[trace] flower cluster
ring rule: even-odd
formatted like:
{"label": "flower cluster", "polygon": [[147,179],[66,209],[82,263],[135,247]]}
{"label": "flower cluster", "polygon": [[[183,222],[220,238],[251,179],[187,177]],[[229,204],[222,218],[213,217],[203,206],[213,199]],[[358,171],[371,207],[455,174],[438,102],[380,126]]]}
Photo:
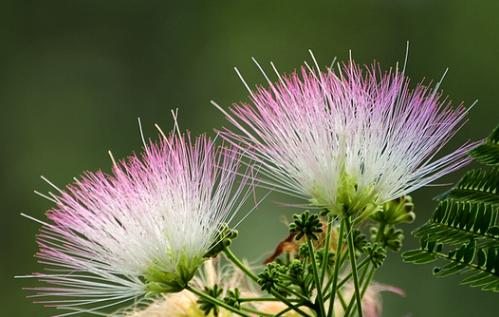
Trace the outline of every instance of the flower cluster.
{"label": "flower cluster", "polygon": [[206,135],[192,141],[190,136],[173,133],[156,144],[152,143],[146,145],[142,156],[133,155],[126,160],[115,164],[110,175],[100,172],[89,172],[55,197],[56,206],[46,214],[50,222],[43,224],[37,239],[39,250],[37,257],[40,262],[49,266],[47,273],[37,273],[32,275],[49,286],[35,288],[38,297],[49,297],[39,302],[76,312],[85,311],[94,312],[149,294],[180,291],[185,287],[203,261],[211,245],[217,243],[219,229],[232,218],[248,194],[245,189],[245,179],[236,184],[240,158],[235,150],[218,148]]}
{"label": "flower cluster", "polygon": [[288,76],[277,75],[280,80],[276,83],[269,82],[268,88],[258,87],[250,96],[251,104],[235,104],[228,113],[219,106],[236,129],[222,129],[223,137],[244,150],[247,156],[262,166],[262,174],[268,177],[261,181],[273,189],[308,199],[312,205],[328,209],[336,214],[371,213],[372,207],[407,194],[466,164],[469,160],[465,155],[473,144],[463,146],[451,153],[435,161],[431,160],[455,133],[462,123],[467,112],[463,106],[452,108],[446,98],[442,98],[440,92],[420,84],[413,91],[409,87],[409,79],[400,71],[381,72],[378,65],[364,68],[351,61],[335,69],[330,67],[324,72],[314,71],[306,67]]}
{"label": "flower cluster", "polygon": [[[308,66],[285,77],[276,72],[279,81],[268,85],[250,92],[251,103],[235,104],[228,112],[216,104],[236,129],[224,128],[218,133],[231,144],[219,146],[204,134],[194,140],[177,129],[156,143],[144,143],[143,153],[113,164],[112,173],[88,172],[57,195],[44,196],[54,201],[55,207],[48,212],[37,239],[39,250],[36,256],[48,269],[25,277],[38,279],[45,285],[31,289],[39,302],[65,311],[58,316],[88,313],[103,315],[111,309],[129,317],[150,316],[270,316],[275,313],[284,316],[349,316],[356,305],[358,316],[375,317],[381,314],[379,292],[384,290],[401,291],[372,283],[374,272],[384,262],[388,249],[398,251],[401,247],[404,233],[396,225],[414,220],[413,203],[407,194],[468,163],[467,153],[474,144],[467,144],[438,159],[432,160],[463,123],[467,110],[461,105],[454,109],[438,90],[419,84],[411,90],[409,80],[398,68],[382,73],[377,65],[363,68],[351,61],[335,68],[313,70]],[[271,263],[257,275],[231,252],[228,246],[237,233],[228,226],[251,192],[246,187],[253,165],[257,165],[262,177],[258,180],[261,186],[304,198],[309,206],[325,212],[295,215],[289,235],[266,261]],[[237,269],[229,278],[222,276],[210,259],[222,252]],[[378,223],[369,240],[355,225],[368,218]],[[160,298],[144,309],[117,309],[125,303],[148,301]],[[250,281],[261,287],[257,290],[245,285]],[[195,275],[204,264],[204,278]],[[244,171],[240,171],[242,164],[250,166]]]}

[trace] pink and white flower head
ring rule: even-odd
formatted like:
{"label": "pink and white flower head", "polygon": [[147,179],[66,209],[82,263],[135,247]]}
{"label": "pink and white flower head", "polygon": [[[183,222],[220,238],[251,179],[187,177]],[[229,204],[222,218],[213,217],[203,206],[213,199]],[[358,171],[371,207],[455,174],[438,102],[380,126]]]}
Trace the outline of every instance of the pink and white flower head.
{"label": "pink and white flower head", "polygon": [[409,193],[464,165],[469,161],[465,154],[472,145],[465,145],[448,155],[432,161],[435,155],[459,129],[468,110],[461,105],[453,109],[448,101],[438,90],[438,86],[432,89],[419,83],[414,89],[409,89],[409,79],[397,68],[382,73],[377,63],[370,67],[358,66],[352,60],[336,68],[327,68],[324,72],[306,67],[287,76],[281,76],[271,64],[279,79],[273,84],[262,70],[269,84],[267,88],[258,87],[250,92],[250,104],[244,103],[236,104],[227,112],[213,102],[236,128],[232,130],[225,128],[221,133],[223,137],[244,150],[247,156],[261,165],[260,175],[267,176],[261,182],[276,190],[308,199],[312,206],[328,209],[337,214],[362,212],[369,213],[372,207]]}
{"label": "pink and white flower head", "polygon": [[175,292],[184,288],[204,260],[204,256],[220,237],[219,230],[224,224],[230,222],[243,201],[250,193],[244,189],[246,177],[239,183],[236,176],[241,156],[233,150],[217,147],[212,140],[205,136],[200,136],[193,142],[189,136],[171,133],[157,144],[149,143],[142,155],[134,155],[114,165],[111,175],[100,172],[88,172],[53,198],[57,205],[46,214],[50,222],[44,222],[37,239],[39,245],[38,260],[49,267],[44,273],[36,273],[31,276],[45,282],[48,286],[33,288],[42,303],[71,311],[58,316],[64,316],[82,312],[99,313],[109,307],[152,293]]}

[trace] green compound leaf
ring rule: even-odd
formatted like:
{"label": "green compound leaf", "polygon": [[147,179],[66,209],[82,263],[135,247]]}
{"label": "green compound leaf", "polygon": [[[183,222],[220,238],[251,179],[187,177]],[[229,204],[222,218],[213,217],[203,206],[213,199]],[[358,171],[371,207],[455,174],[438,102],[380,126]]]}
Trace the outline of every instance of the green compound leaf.
{"label": "green compound leaf", "polygon": [[440,278],[458,274],[463,276],[461,284],[487,291],[499,292],[499,178],[499,125],[484,143],[472,150],[469,154],[482,163],[493,167],[488,169],[476,169],[469,172],[450,190],[438,197],[439,203],[429,220],[423,225],[414,231],[413,235],[421,240],[421,249],[411,250],[403,253],[402,257],[405,262],[416,264],[424,264],[438,262],[443,264],[432,269],[434,276]]}
{"label": "green compound leaf", "polygon": [[447,198],[459,201],[478,202],[486,204],[499,205],[499,194],[496,189],[499,187],[499,170],[497,169],[486,170],[482,169],[477,169],[468,172],[458,183],[455,187],[441,197],[439,198]]}
{"label": "green compound leaf", "polygon": [[499,126],[494,129],[494,130],[490,136],[489,136],[484,143],[478,146],[470,152],[470,155],[474,157],[483,164],[495,167],[499,166]]}
{"label": "green compound leaf", "polygon": [[433,276],[441,278],[457,274],[465,275],[460,284],[479,288],[482,290],[499,292],[499,248],[490,248],[492,247],[481,248],[477,247],[474,239],[469,242],[463,244],[457,248],[452,248],[448,253],[444,253],[441,248],[444,245],[433,242],[427,242],[426,246],[418,250],[413,250],[403,253],[403,260],[408,263],[419,264],[424,264],[436,262],[437,260],[446,263],[442,266],[433,267]]}
{"label": "green compound leaf", "polygon": [[419,228],[414,231],[413,235],[418,238],[422,238],[448,245],[458,245],[475,238],[480,246],[494,246],[499,247],[499,229],[495,224],[498,217],[498,213],[499,207],[494,206],[484,203],[456,201],[450,199],[446,199],[440,202],[429,221]]}

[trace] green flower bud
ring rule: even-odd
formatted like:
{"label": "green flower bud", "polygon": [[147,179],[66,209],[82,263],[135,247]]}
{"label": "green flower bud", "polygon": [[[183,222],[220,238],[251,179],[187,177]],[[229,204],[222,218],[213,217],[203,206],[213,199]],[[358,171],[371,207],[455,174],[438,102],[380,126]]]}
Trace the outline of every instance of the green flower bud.
{"label": "green flower bud", "polygon": [[299,240],[304,236],[312,240],[318,240],[317,234],[322,232],[322,224],[317,214],[312,214],[308,210],[299,215],[293,215],[294,222],[289,225],[289,229],[291,233],[296,233],[295,239]]}
{"label": "green flower bud", "polygon": [[401,223],[410,223],[415,220],[414,205],[411,196],[406,195],[383,204],[382,208],[379,209],[370,217],[374,220],[378,222],[393,225]]}

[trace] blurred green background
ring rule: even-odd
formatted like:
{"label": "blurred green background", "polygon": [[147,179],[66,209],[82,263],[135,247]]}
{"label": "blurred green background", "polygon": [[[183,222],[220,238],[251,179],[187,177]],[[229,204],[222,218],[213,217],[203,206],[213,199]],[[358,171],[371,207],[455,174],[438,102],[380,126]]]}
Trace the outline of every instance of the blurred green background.
{"label": "blurred green background", "polygon": [[[434,1],[430,0],[380,1],[200,1],[88,1],[2,1],[0,5],[0,34],[1,178],[2,226],[0,239],[1,247],[1,316],[48,316],[54,312],[30,303],[21,289],[28,281],[14,280],[12,276],[42,270],[33,257],[36,248],[34,240],[38,225],[18,215],[22,212],[41,218],[51,204],[32,193],[33,189],[48,191],[48,186],[37,177],[42,174],[62,186],[85,170],[109,169],[110,161],[105,151],[111,149],[116,157],[122,158],[141,147],[136,118],[141,116],[147,136],[155,137],[153,123],[158,123],[167,131],[172,124],[170,109],[180,107],[180,125],[198,134],[226,124],[224,118],[208,101],[213,98],[223,105],[245,99],[247,94],[231,67],[237,65],[251,85],[265,81],[250,60],[253,55],[263,63],[274,61],[282,72],[290,72],[308,58],[307,49],[312,48],[321,65],[328,64],[335,55],[346,60],[350,48],[357,60],[366,64],[376,59],[386,68],[403,59],[406,40],[411,42],[408,73],[415,80],[439,78],[447,66],[451,69],[442,87],[453,100],[469,105],[477,98],[480,102],[471,112],[468,123],[447,150],[467,140],[483,137],[498,123],[499,27],[499,1]],[[384,295],[385,316],[499,316],[498,296],[458,285],[456,279],[436,280],[431,276],[431,266],[404,265],[397,254],[391,254],[389,261],[377,277],[379,281],[403,288],[408,295],[405,299],[389,294]],[[293,211],[279,206],[276,202],[289,202],[288,198],[273,194],[240,228],[241,235],[236,242],[236,251],[250,259],[262,259],[286,233],[286,228],[280,224],[280,217]],[[415,193],[418,219],[407,231],[422,223],[431,213],[434,203],[431,198],[444,189],[429,187]],[[443,181],[452,181],[461,175],[461,171]],[[409,236],[406,248],[417,244]]]}

